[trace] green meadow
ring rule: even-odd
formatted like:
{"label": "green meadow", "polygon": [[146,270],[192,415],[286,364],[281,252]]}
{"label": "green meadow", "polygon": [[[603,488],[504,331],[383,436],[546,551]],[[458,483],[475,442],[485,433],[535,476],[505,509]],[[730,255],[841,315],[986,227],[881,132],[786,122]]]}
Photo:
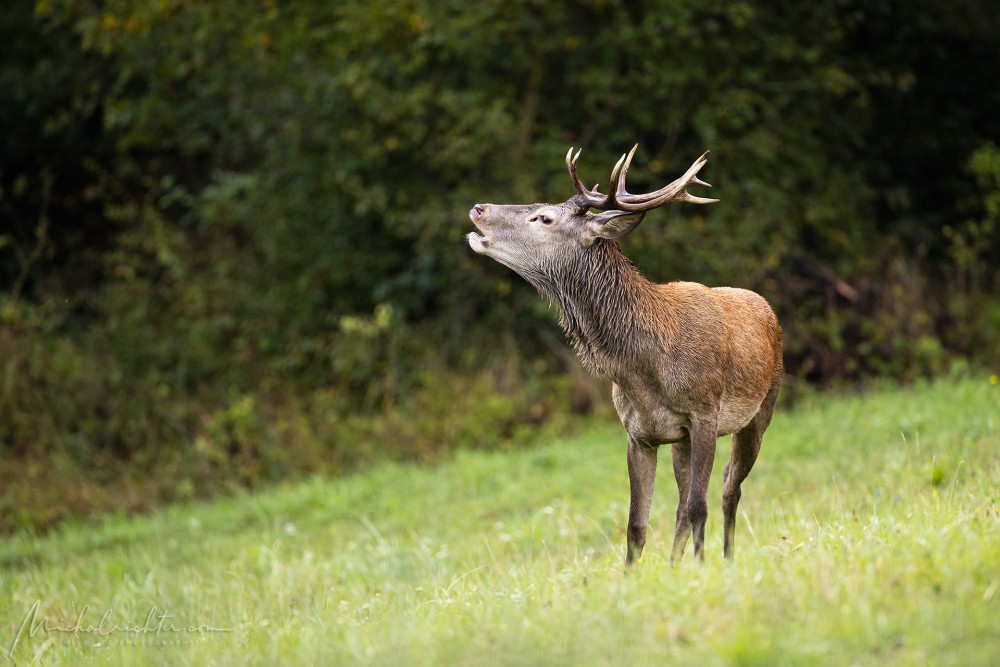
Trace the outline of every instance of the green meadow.
{"label": "green meadow", "polygon": [[1000,665],[1000,389],[994,376],[979,375],[900,388],[880,388],[845,397],[815,395],[777,413],[743,494],[733,563],[722,560],[720,484],[729,439],[720,439],[710,499],[705,563],[688,556],[675,568],[668,563],[676,496],[667,449],[662,451],[645,558],[627,573],[623,566],[628,493],[624,433],[618,423],[590,422],[573,435],[534,449],[463,452],[436,466],[390,464],[342,479],[321,479],[205,504],[177,506],[146,516],[70,523],[45,536],[19,534],[0,545],[0,652],[10,664],[231,665],[886,665]]}

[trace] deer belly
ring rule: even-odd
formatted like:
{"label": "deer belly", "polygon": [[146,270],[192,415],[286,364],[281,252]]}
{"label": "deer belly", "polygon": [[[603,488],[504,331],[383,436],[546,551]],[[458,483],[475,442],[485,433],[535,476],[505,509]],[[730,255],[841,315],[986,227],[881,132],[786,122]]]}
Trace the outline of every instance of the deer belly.
{"label": "deer belly", "polygon": [[[689,415],[662,406],[640,405],[630,400],[621,390],[613,391],[613,400],[622,423],[630,437],[639,443],[652,446],[682,441],[688,437],[691,421]],[[717,431],[719,436],[731,434],[745,427],[753,418],[759,410],[761,401],[751,398],[724,396],[721,402],[718,416]]]}

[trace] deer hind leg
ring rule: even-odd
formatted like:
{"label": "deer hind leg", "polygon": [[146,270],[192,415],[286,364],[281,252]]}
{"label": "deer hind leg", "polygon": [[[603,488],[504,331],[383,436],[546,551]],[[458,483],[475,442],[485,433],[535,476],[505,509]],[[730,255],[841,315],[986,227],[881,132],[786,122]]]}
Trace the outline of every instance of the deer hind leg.
{"label": "deer hind leg", "polygon": [[657,450],[653,447],[642,446],[629,436],[627,457],[630,485],[630,507],[627,531],[627,551],[626,564],[630,565],[640,557],[645,543],[649,513],[651,505],[655,480]]}
{"label": "deer hind leg", "polygon": [[731,456],[724,469],[723,503],[724,525],[724,558],[731,560],[734,555],[734,538],[737,508],[741,497],[741,484],[749,474],[758,456],[764,432],[768,426],[772,417],[780,383],[780,377],[772,386],[756,415],[747,426],[733,434]]}
{"label": "deer hind leg", "polygon": [[673,469],[678,491],[678,504],[676,512],[676,518],[674,538],[671,557],[671,561],[674,565],[682,558],[690,534],[691,526],[687,509],[688,497],[690,490],[691,464],[691,448],[689,439],[672,444],[672,457]]}

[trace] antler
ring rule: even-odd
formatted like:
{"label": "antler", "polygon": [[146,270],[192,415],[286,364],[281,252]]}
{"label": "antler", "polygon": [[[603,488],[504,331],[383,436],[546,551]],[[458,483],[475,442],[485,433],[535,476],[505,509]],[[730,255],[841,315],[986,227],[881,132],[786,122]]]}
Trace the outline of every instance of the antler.
{"label": "antler", "polygon": [[613,169],[609,185],[610,192],[607,196],[601,195],[596,184],[592,190],[587,190],[577,175],[576,164],[583,149],[579,149],[574,156],[572,146],[566,156],[566,164],[578,194],[575,198],[581,203],[600,210],[647,211],[673,201],[684,201],[697,204],[710,204],[720,200],[693,196],[687,192],[687,186],[694,184],[712,187],[698,178],[697,174],[707,161],[708,151],[699,157],[688,169],[685,174],[665,187],[653,192],[644,194],[630,194],[625,189],[626,176],[632,159],[638,147],[637,143],[628,154],[623,154]]}

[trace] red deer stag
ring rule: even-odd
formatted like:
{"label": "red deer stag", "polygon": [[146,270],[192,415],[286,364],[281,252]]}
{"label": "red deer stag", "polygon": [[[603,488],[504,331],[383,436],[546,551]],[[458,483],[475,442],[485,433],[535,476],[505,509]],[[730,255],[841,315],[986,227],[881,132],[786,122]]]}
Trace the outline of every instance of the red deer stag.
{"label": "red deer stag", "polygon": [[708,486],[719,435],[733,434],[731,453],[723,473],[724,557],[732,559],[736,514],[742,484],[757,459],[763,435],[771,419],[783,374],[781,328],[769,304],[755,292],[729,287],[711,288],[692,282],[650,283],[624,255],[616,241],[635,230],[646,212],[674,201],[708,205],[718,200],[693,196],[686,191],[690,184],[709,185],[696,177],[707,160],[707,152],[695,161],[683,176],[661,189],[647,194],[628,194],[624,182],[636,147],[613,168],[607,196],[586,188],[576,175],[579,153],[567,152],[566,164],[578,194],[560,204],[501,205],[476,204],[469,213],[479,231],[468,234],[470,247],[514,270],[560,307],[560,322],[586,368],[612,381],[612,400],[628,435],[627,459],[631,494],[627,533],[627,565],[637,560],[644,546],[654,485],[658,446],[670,443],[679,498],[671,559],[675,563],[684,553],[689,533],[693,535],[695,556],[703,561]]}

